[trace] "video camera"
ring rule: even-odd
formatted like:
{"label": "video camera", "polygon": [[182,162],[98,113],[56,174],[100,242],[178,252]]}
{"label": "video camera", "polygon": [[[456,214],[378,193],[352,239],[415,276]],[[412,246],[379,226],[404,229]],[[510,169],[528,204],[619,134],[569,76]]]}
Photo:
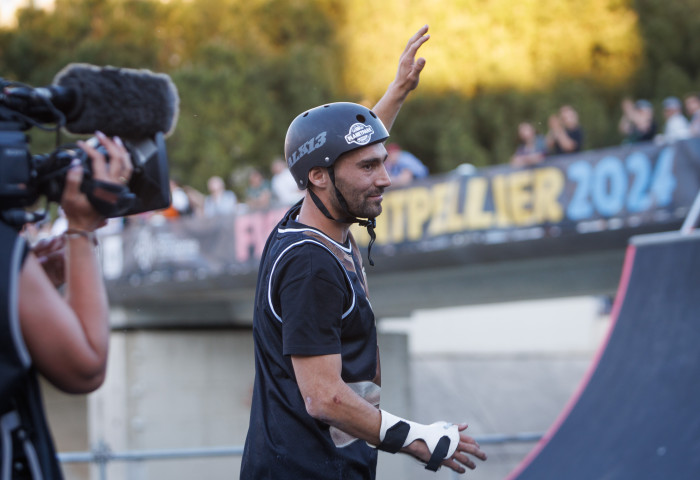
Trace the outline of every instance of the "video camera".
{"label": "video camera", "polygon": [[[164,137],[173,131],[177,119],[179,100],[176,88],[168,76],[147,71],[108,67],[97,67],[85,64],[71,64],[58,73],[51,86],[37,88],[0,78],[0,215],[6,223],[19,227],[26,223],[42,220],[43,215],[24,211],[44,195],[49,202],[60,202],[67,172],[73,159],[80,159],[85,174],[80,188],[97,211],[106,218],[125,216],[165,208],[170,204],[169,171]],[[60,145],[60,131],[63,127],[73,134],[91,134],[99,130],[107,135],[121,137],[130,154],[133,167],[132,177],[126,186],[93,179],[91,158],[75,144]],[[27,131],[33,127],[57,132],[56,149],[48,154],[34,155],[30,153]],[[106,151],[94,137],[87,140],[108,158]],[[104,201],[106,191],[111,201]]]}

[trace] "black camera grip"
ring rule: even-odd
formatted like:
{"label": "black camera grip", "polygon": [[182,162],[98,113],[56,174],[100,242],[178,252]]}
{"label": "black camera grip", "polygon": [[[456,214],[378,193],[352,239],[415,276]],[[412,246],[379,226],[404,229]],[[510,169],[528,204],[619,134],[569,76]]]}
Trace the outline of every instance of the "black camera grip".
{"label": "black camera grip", "polygon": [[103,216],[107,218],[117,217],[126,214],[136,201],[136,195],[131,192],[126,185],[124,185],[92,179],[84,179],[81,185],[81,191],[86,194],[92,206]]}

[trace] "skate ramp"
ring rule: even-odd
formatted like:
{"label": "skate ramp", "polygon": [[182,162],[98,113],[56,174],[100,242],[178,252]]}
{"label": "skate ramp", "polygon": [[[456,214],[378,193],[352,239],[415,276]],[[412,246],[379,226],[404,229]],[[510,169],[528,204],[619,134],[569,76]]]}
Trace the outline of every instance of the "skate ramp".
{"label": "skate ramp", "polygon": [[581,385],[557,420],[533,450],[509,476],[507,480],[652,479],[697,480],[700,476],[700,235],[696,232],[686,235],[671,232],[633,237],[630,241],[613,310],[609,336],[601,347]]}

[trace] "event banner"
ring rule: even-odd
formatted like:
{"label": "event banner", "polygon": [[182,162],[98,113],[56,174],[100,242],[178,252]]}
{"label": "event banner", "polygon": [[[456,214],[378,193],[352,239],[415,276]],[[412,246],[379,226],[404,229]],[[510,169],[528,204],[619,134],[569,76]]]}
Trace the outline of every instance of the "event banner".
{"label": "event banner", "polygon": [[[665,145],[650,143],[628,145],[549,158],[538,166],[516,169],[506,165],[475,170],[469,175],[455,173],[435,176],[403,188],[390,189],[385,192],[382,215],[377,218],[376,239],[371,254],[381,269],[398,269],[427,262],[470,263],[487,256],[492,260],[509,251],[517,251],[519,245],[527,245],[526,254],[530,256],[544,255],[553,248],[594,248],[600,239],[613,234],[619,243],[634,234],[679,228],[700,188],[700,137]],[[136,285],[149,281],[184,282],[217,277],[235,285],[236,281],[254,282],[258,262],[268,235],[288,207],[215,218],[188,218],[151,224],[129,226],[123,232],[103,238],[103,267],[108,280]],[[361,247],[366,247],[369,239],[365,229],[354,226],[353,231]]]}
{"label": "event banner", "polygon": [[[387,245],[392,252],[440,249],[456,242],[460,244],[496,244],[552,237],[563,237],[630,228],[661,226],[682,221],[700,188],[700,138],[665,145],[636,144],[551,158],[535,167],[513,169],[507,166],[480,169],[469,175],[452,175],[432,177],[427,181],[385,194],[382,214],[377,221],[377,252]],[[356,235],[365,245],[369,238],[356,229]]]}

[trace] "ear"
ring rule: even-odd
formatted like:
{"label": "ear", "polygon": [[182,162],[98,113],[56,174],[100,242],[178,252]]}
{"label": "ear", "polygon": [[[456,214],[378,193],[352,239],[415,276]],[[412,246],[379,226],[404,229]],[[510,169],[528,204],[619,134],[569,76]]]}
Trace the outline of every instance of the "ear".
{"label": "ear", "polygon": [[313,185],[319,188],[324,188],[329,180],[326,167],[313,167],[308,174],[308,183]]}

